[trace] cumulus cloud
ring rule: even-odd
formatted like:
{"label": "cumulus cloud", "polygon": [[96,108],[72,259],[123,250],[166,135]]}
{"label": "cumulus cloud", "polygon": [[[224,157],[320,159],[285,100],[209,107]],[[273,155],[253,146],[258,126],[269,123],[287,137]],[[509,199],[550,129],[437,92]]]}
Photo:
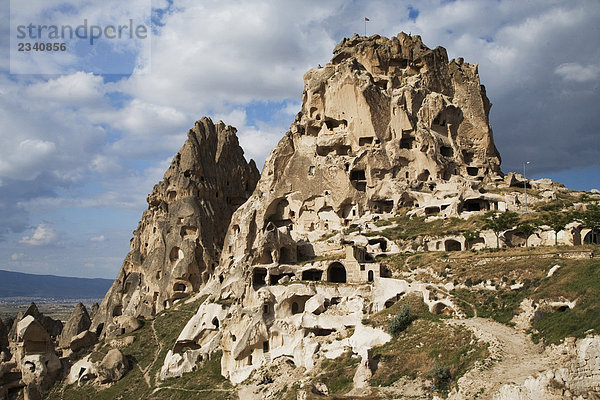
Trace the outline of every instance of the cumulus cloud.
{"label": "cumulus cloud", "polygon": [[240,1],[234,6],[228,2],[213,0],[200,3],[190,0],[184,0],[176,3],[163,20],[164,25],[159,29],[154,38],[155,44],[152,51],[152,64],[143,67],[146,74],[135,73],[129,80],[123,82],[123,90],[132,95],[149,103],[165,105],[192,112],[200,110],[217,110],[227,104],[241,104],[259,100],[280,100],[298,95],[302,87],[302,73],[319,62],[326,62],[335,43],[328,30],[327,19],[335,14],[342,3],[338,1],[326,2],[309,1],[300,3],[292,1],[271,2],[267,1]]}
{"label": "cumulus cloud", "polygon": [[47,224],[41,223],[35,230],[31,236],[24,236],[20,241],[20,243],[32,246],[40,246],[47,245],[53,243],[57,239],[57,235],[53,228]]}
{"label": "cumulus cloud", "polygon": [[600,66],[596,65],[591,65],[583,66],[576,63],[565,63],[560,65],[555,69],[555,73],[560,76],[564,79],[568,81],[583,82],[587,82],[594,81],[598,79],[600,75]]}
{"label": "cumulus cloud", "polygon": [[5,156],[0,161],[0,176],[9,177],[13,179],[21,179],[30,180],[36,178],[41,172],[41,165],[47,163],[49,156],[55,152],[56,147],[55,143],[38,139],[25,139],[15,145],[10,149],[5,149]]}
{"label": "cumulus cloud", "polygon": [[79,107],[96,103],[102,102],[106,90],[103,79],[101,76],[79,71],[69,75],[64,75],[57,78],[35,83],[29,86],[25,89],[25,93],[28,97],[40,99],[46,101],[65,103]]}
{"label": "cumulus cloud", "polygon": [[90,241],[95,242],[104,242],[106,239],[104,235],[100,235],[98,236],[92,237],[91,236]]}

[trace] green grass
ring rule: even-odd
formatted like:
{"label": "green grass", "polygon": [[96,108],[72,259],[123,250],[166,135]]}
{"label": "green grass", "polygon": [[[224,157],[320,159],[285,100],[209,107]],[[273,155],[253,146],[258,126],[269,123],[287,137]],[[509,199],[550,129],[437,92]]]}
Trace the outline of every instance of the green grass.
{"label": "green grass", "polygon": [[597,333],[600,332],[600,304],[598,300],[600,296],[600,260],[596,259],[578,261],[568,260],[551,278],[543,281],[540,287],[532,296],[536,300],[561,296],[569,300],[577,300],[576,306],[571,310],[542,313],[541,318],[534,321],[533,326],[539,333],[534,334],[534,339],[543,339],[547,343],[558,343],[568,336],[583,337],[588,330],[593,330]]}
{"label": "green grass", "polygon": [[[452,292],[456,298],[472,304],[476,307],[478,316],[484,318],[491,318],[501,323],[509,325],[511,320],[516,313],[519,305],[527,294],[527,290],[516,290],[504,289],[495,291],[485,290],[479,290],[459,289]],[[461,307],[468,317],[473,317],[474,313],[471,307],[459,301]]]}
{"label": "green grass", "polygon": [[[141,369],[148,368],[153,361],[158,345],[153,337],[151,321],[145,321],[143,327],[130,335],[135,337],[134,343],[121,351],[127,357],[130,363],[130,369],[122,379],[108,387],[101,389],[90,383],[80,386],[57,383],[48,392],[46,399],[77,400],[84,399],[105,400],[120,399],[124,400],[133,399],[178,399],[189,398],[190,392],[170,389],[160,390],[152,396],[152,391],[158,386],[164,384],[155,381],[156,374],[160,369],[167,353],[173,346],[178,336],[190,317],[194,315],[199,305],[204,301],[206,296],[197,301],[187,304],[182,303],[171,309],[163,311],[157,315],[154,323],[158,338],[163,347],[149,372],[150,382],[150,388],[144,379]],[[220,357],[215,357],[215,360],[207,361],[195,374],[206,376],[210,386],[214,383],[214,363],[220,363]],[[99,361],[110,349],[108,345],[103,345],[96,351],[92,353],[92,360]],[[184,376],[181,380],[182,384],[192,378]],[[201,398],[227,398],[225,397],[197,397]],[[201,375],[199,371],[203,371]]]}
{"label": "green grass", "polygon": [[[539,303],[544,300],[553,301],[564,299],[577,302],[573,310],[556,311],[548,309],[540,312],[533,322],[533,340],[542,340],[546,343],[558,343],[568,336],[583,337],[588,330],[600,331],[600,275],[600,259],[588,259],[582,260],[552,257],[544,259],[534,259],[512,260],[514,270],[530,278],[521,279],[525,286],[517,290],[505,289],[494,290],[458,289],[451,293],[462,302],[457,302],[468,316],[473,316],[473,311],[465,302],[475,305],[479,317],[491,318],[501,323],[510,325],[511,318],[519,312],[519,305],[523,299],[530,298]],[[547,271],[555,264],[562,266],[551,278],[546,278]],[[493,262],[488,267],[498,266],[501,271],[504,267],[505,260],[498,260],[498,264]]]}
{"label": "green grass", "polygon": [[483,223],[482,215],[476,215],[467,220],[453,217],[451,218],[439,219],[431,221],[425,221],[426,217],[411,217],[405,214],[401,214],[388,220],[378,221],[377,226],[385,226],[387,222],[396,224],[396,225],[382,230],[364,233],[367,236],[374,236],[381,235],[391,240],[409,240],[424,235],[437,235],[460,234],[466,230],[477,231],[482,229]]}
{"label": "green grass", "polygon": [[202,367],[190,373],[185,374],[181,377],[168,379],[161,383],[159,387],[168,387],[168,389],[163,389],[155,393],[150,399],[162,400],[166,399],[173,400],[194,398],[195,399],[205,399],[224,400],[237,398],[229,381],[222,377],[221,372],[221,352],[214,353],[211,358],[203,363]]}
{"label": "green grass", "polygon": [[352,352],[347,352],[334,360],[324,359],[320,366],[321,372],[314,380],[316,382],[320,381],[326,385],[330,394],[342,394],[347,392],[353,387],[353,378],[357,367],[360,361],[360,357],[352,356]]}
{"label": "green grass", "polygon": [[440,321],[420,319],[413,322],[405,331],[382,346],[374,348],[373,353],[374,357],[379,363],[378,368],[371,380],[371,386],[389,386],[404,376],[414,379],[416,376],[431,377],[431,372],[437,365],[448,369],[450,376],[446,385],[437,388],[440,393],[446,392],[450,386],[478,361],[484,359],[488,354],[486,346],[477,342],[473,343],[474,337],[470,331],[462,327],[449,326]]}
{"label": "green grass", "polygon": [[[465,284],[467,288],[455,289],[451,294],[457,299],[456,303],[467,316],[471,317],[475,314],[470,304],[476,308],[478,317],[491,318],[501,323],[509,325],[512,318],[520,312],[519,305],[523,299],[530,298],[536,301],[566,299],[570,301],[578,300],[573,310],[559,311],[547,310],[539,315],[533,323],[534,333],[533,340],[543,340],[547,343],[558,343],[568,336],[583,337],[589,329],[600,332],[600,296],[600,259],[572,259],[569,254],[580,252],[600,253],[600,245],[586,245],[582,246],[572,246],[488,249],[483,251],[455,252],[445,254],[438,252],[429,252],[412,255],[397,255],[379,259],[387,268],[396,272],[413,270],[417,267],[427,266],[436,272],[442,278],[441,282],[452,282],[456,284]],[[497,290],[487,290],[472,288],[482,282],[495,286]],[[563,266],[550,278],[545,278],[549,269],[556,264]],[[423,281],[436,281],[433,277],[421,272],[416,278]],[[508,287],[517,282],[525,284],[521,289],[512,290]],[[376,322],[379,317],[373,316],[370,323]],[[389,314],[394,311],[390,309],[385,311]],[[412,303],[411,312],[416,307]],[[424,318],[427,314],[419,317]]]}
{"label": "green grass", "polygon": [[374,348],[374,357],[379,363],[378,368],[371,381],[371,386],[389,386],[404,376],[413,379],[418,376],[425,377],[431,377],[431,372],[441,368],[449,370],[450,378],[437,388],[440,393],[445,393],[453,383],[478,361],[487,357],[487,346],[478,343],[472,344],[474,337],[467,329],[460,327],[452,327],[443,323],[443,317],[430,313],[421,296],[414,294],[406,296],[389,308],[381,311],[363,322],[367,324],[385,329],[397,314],[407,306],[410,310],[410,314],[417,318],[402,332],[382,346]]}

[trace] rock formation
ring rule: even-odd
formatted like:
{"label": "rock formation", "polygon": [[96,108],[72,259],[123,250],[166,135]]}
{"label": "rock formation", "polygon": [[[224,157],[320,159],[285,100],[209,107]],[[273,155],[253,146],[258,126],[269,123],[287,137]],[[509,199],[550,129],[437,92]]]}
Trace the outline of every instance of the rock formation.
{"label": "rock formation", "polygon": [[61,365],[57,355],[54,350],[54,345],[49,334],[39,321],[31,315],[28,315],[17,323],[17,343],[15,358],[22,375],[22,381],[25,386],[25,399],[41,399],[41,394],[43,390],[47,389],[54,380]]}
{"label": "rock formation", "polygon": [[112,322],[113,318],[122,315],[150,317],[171,305],[173,301],[197,291],[208,281],[219,261],[224,238],[232,214],[251,194],[258,179],[258,172],[253,161],[246,162],[238,142],[235,129],[220,122],[215,125],[209,118],[202,118],[188,133],[188,140],[174,158],[162,181],[156,185],[147,199],[149,205],[131,239],[130,250],[117,277],[94,317],[93,328],[98,334]]}
{"label": "rock formation", "polygon": [[78,303],[63,328],[58,343],[61,348],[66,348],[70,345],[72,338],[83,332],[88,330],[91,324],[91,321],[86,308],[82,303]]}
{"label": "rock formation", "polygon": [[101,361],[97,368],[97,372],[100,383],[103,383],[117,382],[126,373],[129,366],[127,359],[118,349],[111,349]]}
{"label": "rock formation", "polygon": [[[320,240],[327,234],[349,228],[358,229],[381,218],[392,216],[403,206],[422,211],[433,204],[445,215],[457,215],[466,207],[499,208],[499,200],[491,196],[486,197],[476,190],[483,183],[503,180],[499,155],[494,145],[488,115],[491,105],[479,80],[476,67],[460,59],[448,61],[444,48],[428,49],[418,36],[401,34],[391,39],[375,36],[368,38],[355,36],[339,44],[330,63],[306,73],[302,107],[290,129],[268,157],[254,193],[233,215],[213,285],[221,300],[229,299],[233,304],[226,319],[221,308],[209,303],[200,308],[165,361],[162,377],[185,373],[218,339],[223,350],[223,374],[236,382],[242,381],[257,367],[277,357],[292,357],[297,366],[312,368],[317,351],[325,349],[323,338],[356,327],[352,348],[365,359],[372,340],[386,334],[361,328],[362,309],[380,310],[386,301],[400,293],[419,292],[431,307],[453,309],[451,300],[435,302],[423,286],[383,278],[380,265],[373,262],[367,250],[368,246],[388,247],[384,238],[366,242],[343,239],[333,243]],[[349,286],[344,283],[367,283],[378,282],[374,290],[369,286]],[[330,260],[299,264],[317,256],[326,256]],[[197,349],[183,351],[183,344],[196,342]],[[342,284],[333,286],[319,285],[321,280]]]}
{"label": "rock formation", "polygon": [[30,316],[34,317],[34,319],[38,321],[51,337],[52,339],[56,339],[61,333],[63,328],[63,324],[61,321],[52,319],[52,318],[44,315],[40,312],[36,304],[33,301],[23,315],[23,317]]}
{"label": "rock formation", "polygon": [[9,344],[8,337],[8,330],[1,318],[0,320],[0,362],[5,361],[5,358],[9,357],[8,356],[8,348]]}
{"label": "rock formation", "polygon": [[42,394],[54,381],[61,367],[61,363],[55,350],[55,340],[61,333],[63,325],[61,321],[55,320],[41,313],[35,303],[31,303],[27,310],[23,313],[20,312],[12,322],[12,327],[7,334],[6,327],[0,321],[0,398],[23,388],[23,395],[26,400],[41,399]]}
{"label": "rock formation", "polygon": [[494,145],[488,115],[491,106],[479,81],[476,65],[448,59],[443,47],[431,50],[424,46],[419,37],[401,34],[391,39],[379,37],[346,39],[336,47],[332,61],[324,67],[306,72],[302,109],[290,129],[268,158],[255,194],[235,214],[225,244],[222,260],[227,271],[232,260],[245,257],[250,264],[295,263],[298,258],[315,255],[313,242],[330,231],[360,225],[394,213],[400,208],[434,205],[445,214],[456,214],[477,201],[480,207],[493,208],[499,206],[472,189],[482,181],[501,180],[500,157]]}
{"label": "rock formation", "polygon": [[[494,232],[455,232],[439,235],[434,230],[409,239],[392,239],[376,232],[379,221],[398,229],[400,217],[427,217],[431,221],[448,217],[467,217],[477,212],[517,210],[525,199],[513,188],[532,187],[540,201],[556,200],[566,189],[548,180],[530,181],[517,174],[503,175],[488,118],[491,105],[479,80],[477,68],[461,59],[449,60],[444,48],[428,49],[419,37],[402,34],[390,39],[378,36],[345,38],[335,49],[331,63],[305,73],[301,108],[290,128],[267,159],[259,181],[254,162],[246,163],[232,127],[205,119],[197,122],[163,178],[148,197],[148,205],[131,242],[131,247],[117,279],[94,314],[91,329],[67,340],[71,350],[93,344],[96,333],[107,339],[99,346],[112,347],[100,364],[88,356],[76,362],[68,375],[69,384],[98,378],[97,383],[117,382],[130,366],[120,350],[138,339],[130,332],[151,328],[158,343],[155,325],[162,320],[145,321],[166,308],[187,306],[200,298],[204,299],[162,361],[159,379],[177,377],[200,368],[201,364],[221,351],[221,374],[236,385],[249,378],[259,385],[275,383],[267,374],[276,367],[284,382],[238,394],[242,398],[264,398],[302,381],[296,396],[329,395],[331,387],[311,380],[322,375],[311,370],[345,354],[356,362],[350,395],[368,398],[380,358],[375,357],[373,348],[389,342],[393,336],[369,318],[402,299],[416,301],[428,313],[463,318],[477,307],[452,293],[454,289],[471,290],[471,279],[451,279],[449,257],[442,256],[447,268],[441,273],[428,266],[403,269],[392,274],[375,257],[420,251],[453,251],[488,247],[498,239]],[[596,387],[600,349],[597,337],[571,343],[563,369],[530,369],[550,372],[528,385],[497,386],[497,394],[507,397],[544,393],[551,379],[576,394]],[[504,276],[501,282],[478,280],[477,291],[519,290],[524,284]],[[431,382],[420,376],[408,386],[407,396],[431,398]],[[515,228],[502,232],[506,244],[546,243],[551,237],[522,238]],[[587,232],[578,224],[569,226],[562,243],[581,243]],[[457,398],[481,390],[463,379],[451,394]],[[499,354],[495,353],[473,370],[486,370]],[[476,336],[464,336],[470,353],[477,345]],[[408,378],[393,385],[387,397],[396,395]],[[69,321],[65,330],[79,331],[79,323]],[[294,379],[286,380],[285,372],[294,370]],[[557,307],[575,307],[575,303],[559,303]],[[525,317],[527,328],[531,328],[531,317]],[[435,324],[453,324],[444,318]]]}

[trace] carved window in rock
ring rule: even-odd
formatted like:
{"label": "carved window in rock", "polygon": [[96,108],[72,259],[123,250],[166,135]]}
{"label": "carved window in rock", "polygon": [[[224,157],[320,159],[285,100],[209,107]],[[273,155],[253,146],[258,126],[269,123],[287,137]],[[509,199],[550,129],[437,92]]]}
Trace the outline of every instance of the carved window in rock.
{"label": "carved window in rock", "polygon": [[302,272],[302,280],[309,281],[320,281],[322,278],[323,271],[316,269],[310,269]]}
{"label": "carved window in rock", "polygon": [[365,146],[372,145],[373,143],[373,137],[360,137],[359,140],[359,146]]}
{"label": "carved window in rock", "polygon": [[413,143],[415,139],[412,137],[405,137],[400,140],[400,148],[405,149],[412,149],[413,147]]}
{"label": "carved window in rock", "polygon": [[264,268],[255,268],[253,272],[253,279],[252,284],[255,289],[266,285],[266,284],[265,280],[267,275],[267,270]]}
{"label": "carved window in rock", "polygon": [[293,302],[291,305],[291,311],[292,315],[298,314],[299,312],[299,306],[297,302]]}
{"label": "carved window in rock", "polygon": [[353,186],[359,191],[365,191],[367,182],[366,181],[366,175],[365,170],[359,169],[355,169],[350,172],[350,180]]}
{"label": "carved window in rock", "polygon": [[475,167],[467,167],[467,172],[469,176],[477,176],[479,173],[479,168]]}
{"label": "carved window in rock", "polygon": [[112,316],[114,317],[122,315],[122,306],[120,305],[116,305],[113,309]]}
{"label": "carved window in rock", "polygon": [[454,152],[452,148],[449,146],[441,146],[440,150],[440,154],[445,157],[453,157]]}

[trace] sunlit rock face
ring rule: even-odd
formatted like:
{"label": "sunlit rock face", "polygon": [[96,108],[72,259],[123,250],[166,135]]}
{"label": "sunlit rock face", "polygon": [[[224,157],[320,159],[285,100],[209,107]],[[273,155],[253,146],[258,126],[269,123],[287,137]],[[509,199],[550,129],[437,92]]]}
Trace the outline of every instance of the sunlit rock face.
{"label": "sunlit rock face", "polygon": [[[215,314],[220,327],[223,374],[235,382],[243,380],[256,368],[274,358],[283,356],[293,358],[296,365],[310,369],[325,337],[360,324],[362,310],[376,308],[401,291],[375,299],[367,283],[374,282],[377,288],[386,282],[379,265],[369,258],[369,249],[394,246],[381,238],[359,243],[343,238],[336,242],[321,240],[327,235],[352,227],[359,229],[396,213],[400,208],[407,207],[413,212],[428,213],[434,208],[439,215],[459,215],[465,208],[492,209],[499,207],[498,199],[486,197],[478,191],[479,184],[502,180],[499,154],[494,145],[488,114],[491,106],[480,83],[476,65],[465,63],[462,59],[449,61],[444,48],[428,49],[418,36],[401,34],[391,39],[378,36],[345,38],[335,49],[330,64],[306,72],[302,107],[288,131],[268,157],[254,193],[233,215],[214,283],[221,300],[233,303],[224,322]],[[207,327],[206,333],[184,338],[186,343],[195,342],[203,349],[206,344],[203,340],[214,327]],[[202,307],[197,318],[211,320],[213,313]],[[428,297],[420,288],[404,287],[401,292],[419,291]],[[302,263],[319,255],[323,260]]]}
{"label": "sunlit rock face", "polygon": [[[479,199],[481,194],[472,190],[478,183],[501,179],[500,157],[494,145],[488,114],[491,106],[480,83],[476,66],[457,60],[448,61],[445,49],[439,47],[432,50],[422,44],[420,37],[402,34],[390,39],[378,36],[345,38],[334,50],[334,56],[328,65],[306,72],[302,107],[290,129],[269,156],[254,194],[235,214],[224,247],[223,264],[245,257],[250,264],[275,262],[294,263],[299,256],[316,251],[310,244],[327,232],[362,223],[393,213],[402,207],[436,206],[438,212],[458,214],[467,198]],[[485,208],[490,206],[489,200],[482,199]]]}
{"label": "sunlit rock face", "polygon": [[188,133],[188,139],[172,161],[161,182],[156,185],[147,199],[148,205],[130,243],[130,252],[126,257],[118,276],[107,294],[94,318],[92,328],[99,334],[113,323],[113,318],[122,315],[151,317],[162,310],[171,306],[173,301],[198,291],[208,280],[213,273],[219,260],[225,236],[232,214],[251,194],[259,177],[258,171],[253,161],[247,162],[239,145],[235,128],[220,122],[214,124],[209,118],[202,118]]}

